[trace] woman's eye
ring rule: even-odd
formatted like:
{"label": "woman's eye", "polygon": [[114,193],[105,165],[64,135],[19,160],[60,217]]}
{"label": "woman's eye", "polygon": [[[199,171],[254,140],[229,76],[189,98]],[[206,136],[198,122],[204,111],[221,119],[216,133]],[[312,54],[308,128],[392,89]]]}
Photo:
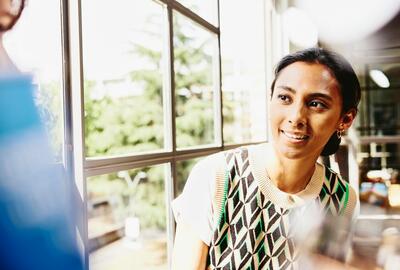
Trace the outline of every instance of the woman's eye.
{"label": "woman's eye", "polygon": [[277,96],[278,99],[284,102],[289,102],[290,100],[288,96],[285,95],[281,95],[281,94]]}
{"label": "woman's eye", "polygon": [[317,101],[311,101],[309,104],[309,106],[318,108],[323,109],[327,108],[327,107],[323,102]]}

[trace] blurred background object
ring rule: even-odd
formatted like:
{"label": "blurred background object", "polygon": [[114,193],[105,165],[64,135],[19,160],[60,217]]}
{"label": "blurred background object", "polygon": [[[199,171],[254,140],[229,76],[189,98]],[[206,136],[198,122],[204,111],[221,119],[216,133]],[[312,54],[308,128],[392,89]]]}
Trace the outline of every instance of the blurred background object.
{"label": "blurred background object", "polygon": [[310,0],[297,0],[296,5],[307,13],[315,24],[318,30],[318,38],[320,42],[331,44],[338,44],[349,43],[361,40],[374,33],[385,25],[396,16],[400,8],[400,2],[397,0],[386,0],[383,5],[381,0],[324,0],[320,1]]}
{"label": "blurred background object", "polygon": [[394,227],[389,227],[382,232],[382,239],[378,251],[376,261],[377,265],[381,267],[386,270],[393,270],[398,269],[400,261],[400,232],[398,228]]}
{"label": "blurred background object", "polygon": [[0,221],[0,269],[49,269],[84,269],[76,244],[74,222],[68,198],[69,190],[63,170],[52,162],[52,151],[38,112],[34,102],[34,87],[30,77],[14,75],[13,77],[1,77],[0,82]]}

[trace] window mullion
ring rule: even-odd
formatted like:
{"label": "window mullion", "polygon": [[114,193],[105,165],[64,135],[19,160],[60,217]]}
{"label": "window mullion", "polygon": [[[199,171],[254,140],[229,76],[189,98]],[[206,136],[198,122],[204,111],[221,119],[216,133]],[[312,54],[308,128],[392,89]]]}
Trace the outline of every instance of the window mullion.
{"label": "window mullion", "polygon": [[86,186],[86,179],[84,173],[84,162],[85,158],[84,145],[84,116],[83,93],[82,51],[82,34],[81,1],[66,1],[69,5],[63,4],[63,8],[67,8],[68,14],[68,24],[69,50],[70,62],[69,66],[70,90],[73,94],[70,101],[72,122],[73,157],[74,179],[75,188],[72,189],[75,194],[72,195],[77,201],[73,201],[79,209],[75,209],[77,214],[76,220],[77,236],[78,245],[82,251],[85,266],[88,270],[89,265],[88,250],[87,210],[86,205],[87,201]]}
{"label": "window mullion", "polygon": [[[168,119],[169,132],[167,134],[169,145],[173,156],[176,156],[176,122],[175,103],[176,105],[175,96],[174,59],[174,40],[173,17],[173,10],[169,4],[166,9],[167,26],[168,28],[166,32],[167,36],[166,42],[167,46],[167,61],[169,69],[166,73],[166,77],[168,78],[169,82],[164,91],[165,95],[168,96],[168,103],[164,104],[165,112]],[[169,164],[166,173],[166,183],[165,183],[167,214],[167,255],[169,268],[171,266],[172,258],[173,240],[175,236],[175,223],[171,207],[171,203],[175,195],[176,179],[177,175],[176,170],[176,163],[173,159]]]}
{"label": "window mullion", "polygon": [[[216,78],[214,79],[215,85],[214,93],[216,93],[214,100],[215,106],[214,105],[215,111],[215,130],[217,145],[223,148],[224,146],[223,122],[223,109],[222,76],[222,70],[221,47],[221,35],[219,30],[217,36],[217,47],[215,59],[217,59],[216,64],[214,64],[214,75]],[[219,1],[218,0],[217,7],[218,21],[218,25],[220,25]]]}
{"label": "window mullion", "polygon": [[174,0],[170,0],[168,6],[177,11],[181,14],[195,22],[200,25],[204,28],[216,34],[219,33],[219,28],[215,26],[200,16],[184,6],[180,3]]}

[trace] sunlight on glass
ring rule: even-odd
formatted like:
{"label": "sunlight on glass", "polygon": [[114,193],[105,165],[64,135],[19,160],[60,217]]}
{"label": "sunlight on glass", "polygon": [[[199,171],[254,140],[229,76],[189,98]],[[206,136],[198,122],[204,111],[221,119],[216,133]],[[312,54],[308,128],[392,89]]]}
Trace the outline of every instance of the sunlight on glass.
{"label": "sunlight on glass", "polygon": [[180,3],[191,10],[196,13],[203,18],[213,24],[217,26],[217,15],[218,1],[216,0],[178,0]]}
{"label": "sunlight on glass", "polygon": [[267,113],[266,106],[268,86],[265,85],[265,35],[263,27],[264,22],[263,7],[262,1],[256,1],[253,5],[249,5],[243,2],[221,1],[221,48],[222,70],[223,109],[224,125],[224,141],[227,143],[241,143],[245,142],[266,140],[267,129],[266,125],[267,121]]}
{"label": "sunlight on glass", "polygon": [[104,0],[88,0],[82,2],[83,48],[85,90],[85,135],[86,155],[90,157],[97,156],[110,156],[138,152],[159,150],[164,147],[164,126],[162,93],[163,85],[163,45],[164,37],[163,12],[162,6],[153,1],[144,0],[140,1],[119,0],[111,2]]}
{"label": "sunlight on glass", "polygon": [[90,256],[89,255],[90,270],[139,269],[167,269],[167,247],[166,224],[165,185],[164,186],[165,168],[164,164],[153,167],[149,167],[91,177],[87,178],[88,206],[88,229]]}
{"label": "sunlight on glass", "polygon": [[7,32],[4,36],[4,45],[6,50],[21,72],[32,74],[37,91],[35,94],[36,99],[35,101],[39,108],[40,114],[49,136],[55,157],[55,162],[61,162],[63,158],[63,114],[62,91],[62,55],[60,6],[59,1],[49,0],[29,0],[20,19],[13,29]]}
{"label": "sunlight on glass", "polygon": [[214,110],[215,72],[214,67],[216,59],[215,55],[216,47],[216,37],[210,33],[196,25],[177,13],[174,13],[174,58],[175,80],[176,104],[176,120],[177,136],[176,140],[178,148],[210,144],[215,143],[214,120]]}

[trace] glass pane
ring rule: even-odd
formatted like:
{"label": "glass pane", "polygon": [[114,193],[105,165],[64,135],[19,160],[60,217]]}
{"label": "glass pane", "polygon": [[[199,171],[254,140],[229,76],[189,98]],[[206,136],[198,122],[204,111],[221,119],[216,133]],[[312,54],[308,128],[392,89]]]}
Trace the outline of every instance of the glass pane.
{"label": "glass pane", "polygon": [[196,13],[204,19],[217,26],[218,21],[217,20],[217,16],[218,0],[177,0],[183,5],[191,10]]}
{"label": "glass pane", "polygon": [[178,148],[197,146],[215,143],[214,120],[215,109],[214,104],[214,92],[216,88],[216,63],[217,40],[216,36],[201,28],[177,13],[174,13],[174,59],[176,98],[176,142]]}
{"label": "glass pane", "polygon": [[194,158],[196,159],[191,159],[180,161],[176,163],[177,177],[176,182],[175,197],[179,196],[182,192],[185,185],[190,172],[193,167],[201,158]]}
{"label": "glass pane", "polygon": [[59,1],[49,0],[30,0],[28,5],[25,8],[20,19],[13,29],[7,32],[3,37],[5,49],[20,70],[25,73],[29,73],[33,75],[37,90],[36,95],[36,101],[50,139],[56,162],[62,162],[63,156],[63,124],[62,77],[62,55],[60,6]]}
{"label": "glass pane", "polygon": [[88,212],[88,230],[90,254],[89,259],[91,270],[156,269],[167,269],[167,250],[165,190],[165,165],[155,166],[91,177],[87,178]]}
{"label": "glass pane", "polygon": [[120,0],[111,2],[104,0],[87,0],[82,3],[83,44],[85,107],[85,139],[86,155],[90,157],[97,156],[109,156],[136,152],[153,151],[164,148],[164,125],[162,93],[164,76],[163,71],[164,56],[163,49],[164,43],[163,7],[153,1],[144,0],[140,1]]}
{"label": "glass pane", "polygon": [[263,6],[262,1],[257,1],[250,5],[241,1],[221,1],[221,48],[222,70],[223,109],[224,125],[224,139],[225,143],[241,143],[245,142],[266,140],[267,132],[267,113],[266,106],[268,86],[265,85],[265,42]]}

